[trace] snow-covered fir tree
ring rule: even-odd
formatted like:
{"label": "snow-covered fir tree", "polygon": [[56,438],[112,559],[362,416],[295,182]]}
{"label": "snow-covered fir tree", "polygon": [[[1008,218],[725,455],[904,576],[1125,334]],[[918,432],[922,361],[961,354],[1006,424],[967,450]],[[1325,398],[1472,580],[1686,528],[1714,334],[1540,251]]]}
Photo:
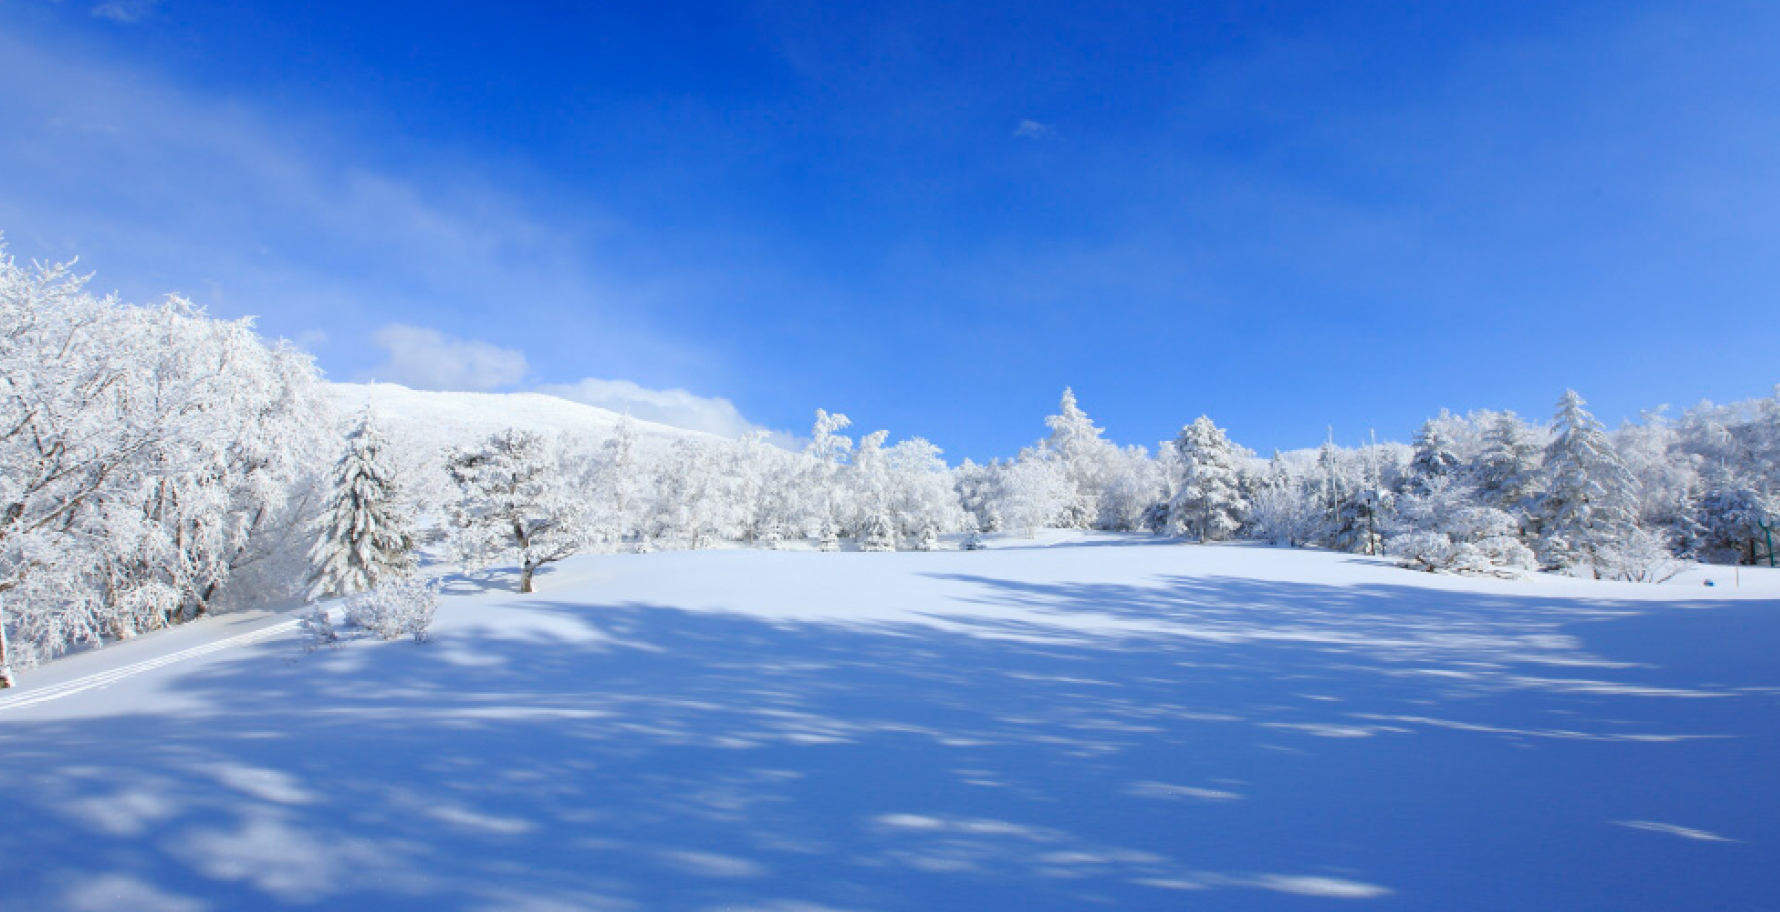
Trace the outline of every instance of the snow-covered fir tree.
{"label": "snow-covered fir tree", "polygon": [[1524,529],[1538,501],[1542,482],[1541,470],[1546,443],[1537,431],[1509,411],[1491,418],[1483,434],[1481,451],[1472,473],[1479,497],[1488,505],[1505,511],[1516,517]]}
{"label": "snow-covered fir tree", "polygon": [[410,523],[398,496],[397,481],[386,459],[386,446],[368,410],[348,437],[346,451],[335,467],[326,510],[314,526],[320,534],[310,554],[314,566],[308,595],[312,600],[368,591],[387,579],[395,579],[414,570],[414,544]]}
{"label": "snow-covered fir tree", "polygon": [[1061,397],[1058,414],[1045,418],[1051,432],[1036,448],[1036,457],[1052,461],[1057,467],[1067,493],[1056,522],[1066,528],[1091,528],[1099,518],[1101,493],[1109,482],[1118,454],[1117,446],[1101,438],[1104,433],[1079,406],[1072,389],[1066,388]]}
{"label": "snow-covered fir tree", "polygon": [[1430,419],[1418,429],[1413,440],[1414,454],[1411,463],[1411,485],[1425,491],[1433,479],[1448,477],[1459,467],[1459,460],[1440,422]]}
{"label": "snow-covered fir tree", "polygon": [[1592,563],[1604,546],[1635,529],[1636,481],[1626,468],[1600,422],[1584,408],[1585,402],[1574,390],[1567,390],[1559,401],[1553,420],[1554,438],[1548,448],[1545,461],[1545,491],[1541,503],[1541,559],[1554,566],[1566,568]]}
{"label": "snow-covered fir tree", "polygon": [[1170,523],[1175,531],[1205,542],[1218,541],[1231,537],[1241,526],[1248,504],[1241,482],[1242,461],[1248,457],[1248,452],[1230,442],[1226,434],[1207,417],[1202,416],[1182,429],[1174,444],[1180,463],[1180,481],[1169,511]]}

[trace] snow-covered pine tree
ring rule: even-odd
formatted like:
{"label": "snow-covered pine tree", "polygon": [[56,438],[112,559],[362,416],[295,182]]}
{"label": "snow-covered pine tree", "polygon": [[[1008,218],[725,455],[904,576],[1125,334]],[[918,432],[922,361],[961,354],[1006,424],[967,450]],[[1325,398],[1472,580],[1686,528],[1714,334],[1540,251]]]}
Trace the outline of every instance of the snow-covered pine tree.
{"label": "snow-covered pine tree", "polygon": [[320,535],[310,553],[313,567],[308,595],[313,600],[369,591],[383,581],[405,575],[415,568],[414,543],[407,515],[399,502],[397,482],[386,458],[387,447],[368,409],[348,437],[346,451],[336,465],[325,513],[313,525]]}
{"label": "snow-covered pine tree", "polygon": [[1448,477],[1457,469],[1459,461],[1439,421],[1430,419],[1421,426],[1413,439],[1414,455],[1411,462],[1411,485],[1418,490],[1426,491],[1431,479]]}
{"label": "snow-covered pine tree", "polygon": [[1545,463],[1546,484],[1541,506],[1541,559],[1553,566],[1567,568],[1592,563],[1600,549],[1627,535],[1635,525],[1636,480],[1625,467],[1600,422],[1584,408],[1585,402],[1574,390],[1567,390],[1558,403],[1553,422],[1554,438],[1548,448]]}
{"label": "snow-covered pine tree", "polygon": [[1538,500],[1541,481],[1540,472],[1545,446],[1536,430],[1512,413],[1503,413],[1495,418],[1484,431],[1482,450],[1473,471],[1479,495],[1485,504],[1506,511],[1520,519],[1523,525]]}
{"label": "snow-covered pine tree", "polygon": [[1104,433],[1079,406],[1072,389],[1065,388],[1060,401],[1059,414],[1047,417],[1045,422],[1052,432],[1038,445],[1035,455],[1055,463],[1066,486],[1067,496],[1060,515],[1054,520],[1066,528],[1090,528],[1098,519],[1101,494],[1110,479],[1118,453],[1117,446],[1101,438]]}
{"label": "snow-covered pine tree", "polygon": [[1234,534],[1240,527],[1248,502],[1241,485],[1241,462],[1248,452],[1229,441],[1225,432],[1204,415],[1181,430],[1173,445],[1180,457],[1181,481],[1169,511],[1170,524],[1177,531],[1206,542],[1224,540]]}
{"label": "snow-covered pine tree", "polygon": [[884,513],[875,513],[868,516],[863,520],[858,537],[860,550],[871,552],[884,552],[897,550],[897,537],[894,522]]}

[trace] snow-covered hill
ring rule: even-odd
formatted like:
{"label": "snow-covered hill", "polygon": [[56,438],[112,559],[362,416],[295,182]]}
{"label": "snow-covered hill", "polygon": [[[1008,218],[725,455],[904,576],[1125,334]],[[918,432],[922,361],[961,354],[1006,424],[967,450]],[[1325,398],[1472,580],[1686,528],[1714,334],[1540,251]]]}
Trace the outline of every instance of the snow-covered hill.
{"label": "snow-covered hill", "polygon": [[534,597],[512,594],[507,577],[450,578],[432,643],[357,641],[309,654],[279,616],[215,617],[33,670],[0,703],[0,909],[736,910],[897,912],[1022,909],[1769,910],[1780,885],[1780,794],[1772,786],[1773,757],[1780,756],[1780,572],[1707,567],[1663,585],[1438,577],[1344,554],[1060,533],[972,552],[882,553],[729,550],[578,557],[547,570]]}
{"label": "snow-covered hill", "polygon": [[[509,427],[551,435],[566,433],[597,442],[608,437],[621,416],[616,412],[545,394],[531,393],[482,393],[421,391],[390,383],[330,383],[326,386],[339,414],[350,417],[370,406],[387,436],[404,447],[431,453],[448,446],[468,444]],[[713,436],[705,433],[633,419],[644,451],[664,449],[680,438]]]}

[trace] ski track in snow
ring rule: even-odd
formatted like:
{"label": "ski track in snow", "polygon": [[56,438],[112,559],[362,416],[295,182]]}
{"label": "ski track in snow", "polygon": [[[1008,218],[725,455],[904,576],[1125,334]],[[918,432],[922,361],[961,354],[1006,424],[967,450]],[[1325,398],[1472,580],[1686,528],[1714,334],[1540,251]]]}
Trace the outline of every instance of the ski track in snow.
{"label": "ski track in snow", "polygon": [[138,662],[55,684],[20,691],[11,696],[0,695],[0,713],[61,699],[89,691],[104,688],[121,681],[162,668],[220,652],[264,641],[297,630],[301,621],[293,619],[241,634]]}

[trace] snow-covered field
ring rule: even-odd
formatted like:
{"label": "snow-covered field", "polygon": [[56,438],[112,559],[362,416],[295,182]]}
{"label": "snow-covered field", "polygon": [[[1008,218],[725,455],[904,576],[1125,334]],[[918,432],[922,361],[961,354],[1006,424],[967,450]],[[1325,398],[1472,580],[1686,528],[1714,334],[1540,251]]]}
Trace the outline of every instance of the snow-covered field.
{"label": "snow-covered field", "polygon": [[619,910],[1014,910],[1061,909],[1770,910],[1780,889],[1780,573],[1713,567],[1656,587],[1562,579],[1476,580],[1415,574],[1351,555],[1058,534],[972,553],[686,552],[577,558],[546,570],[533,597],[502,590],[507,578],[453,579],[430,644],[358,642],[306,655],[288,614],[225,615],[31,671],[0,705],[0,910],[406,909]]}

